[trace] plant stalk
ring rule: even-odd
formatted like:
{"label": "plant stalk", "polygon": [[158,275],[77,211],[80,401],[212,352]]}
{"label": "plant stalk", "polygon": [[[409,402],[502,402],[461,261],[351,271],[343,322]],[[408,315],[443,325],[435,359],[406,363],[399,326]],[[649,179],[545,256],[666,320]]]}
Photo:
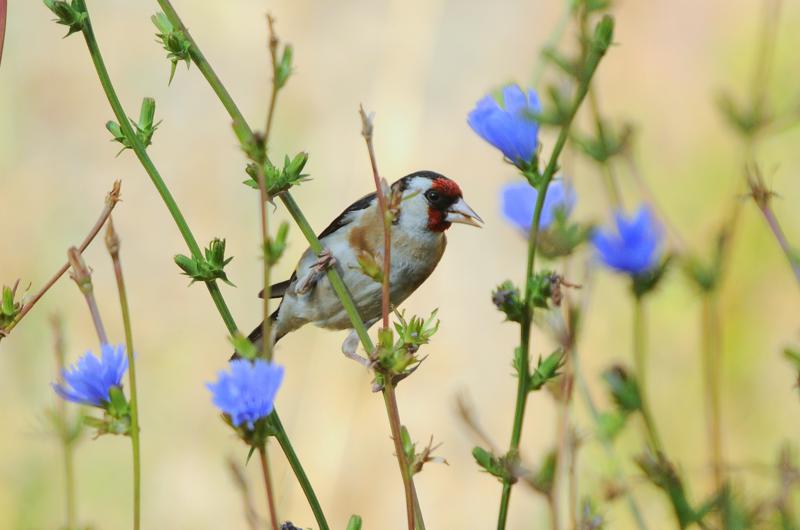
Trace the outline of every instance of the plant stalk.
{"label": "plant stalk", "polygon": [[[583,75],[575,95],[573,104],[565,122],[562,127],[542,177],[542,183],[538,192],[529,237],[527,262],[525,271],[526,285],[525,305],[526,309],[521,325],[520,347],[522,351],[518,377],[517,394],[511,440],[509,446],[509,454],[518,452],[529,387],[530,369],[530,333],[533,313],[532,286],[536,252],[539,235],[539,225],[544,202],[549,185],[558,168],[558,159],[568,139],[570,128],[576,114],[588,91],[591,80],[606,50],[598,46],[592,46],[588,55]],[[503,530],[506,524],[512,484],[508,481],[504,481],[498,516],[498,530]]]}
{"label": "plant stalk", "polygon": [[[196,257],[201,257],[200,249],[180,210],[165,183],[147,154],[143,145],[133,131],[111,82],[91,26],[90,18],[88,16],[83,29],[83,33],[102,86],[117,119],[124,134],[131,144],[136,155],[140,161],[172,216],[192,255]],[[273,418],[282,439],[281,444],[304,491],[321,530],[327,530],[328,527],[313,491],[279,419],[277,410],[273,410]],[[217,309],[224,322],[229,333],[233,335],[239,331],[215,280],[205,283]],[[184,28],[168,1],[158,0],[168,17],[172,13],[171,21],[179,27]],[[193,44],[193,59],[198,60],[199,49]],[[84,0],[77,0],[79,6],[88,13]],[[219,87],[224,90],[220,82]]]}
{"label": "plant stalk", "polygon": [[792,249],[768,201],[761,208],[762,213],[775,238],[779,244],[795,276],[796,280],[800,283],[800,254],[795,253]]}
{"label": "plant stalk", "polygon": [[261,445],[258,449],[260,458],[263,477],[265,484],[266,497],[272,530],[279,530],[279,526],[276,507],[275,504],[269,464],[268,455],[266,449],[266,445]]}
{"label": "plant stalk", "polygon": [[724,470],[722,454],[721,415],[720,406],[721,356],[717,301],[715,292],[711,291],[703,293],[702,308],[702,344],[705,377],[706,403],[706,411],[708,423],[709,449],[711,468],[714,481],[714,491],[721,492],[724,484]]}
{"label": "plant stalk", "polygon": [[636,378],[640,389],[641,399],[641,411],[645,426],[648,438],[654,450],[658,453],[663,453],[663,447],[650,409],[646,369],[647,358],[646,357],[646,337],[645,322],[643,300],[641,296],[635,296],[634,312],[633,317],[633,341],[634,359]]}
{"label": "plant stalk", "polygon": [[106,245],[112,260],[119,296],[125,336],[128,364],[129,386],[130,397],[129,402],[131,423],[130,434],[132,446],[133,472],[133,530],[140,530],[141,496],[140,431],[134,349],[130,313],[123,273],[119,254],[120,246],[120,241],[114,229],[113,220],[109,218],[106,236]]}
{"label": "plant stalk", "polygon": [[[146,151],[145,147],[135,133],[112,84],[92,28],[91,19],[87,16],[82,31],[99,79],[117,120],[123,133],[131,145],[134,152],[153,183],[177,226],[193,257],[202,258],[201,250],[175,200]],[[228,329],[236,331],[236,325],[216,282],[212,280],[205,282],[210,294]],[[76,0],[78,7],[88,13],[84,0]]]}
{"label": "plant stalk", "polygon": [[90,270],[86,265],[78,249],[74,247],[70,247],[67,252],[68,258],[72,271],[70,275],[75,282],[85,299],[101,346],[108,344],[107,334],[105,330],[93,290]]}
{"label": "plant stalk", "polygon": [[[622,466],[614,448],[613,442],[605,437],[600,436],[600,441],[612,466],[612,473],[616,481],[623,486],[628,507],[635,521],[636,525],[639,530],[647,530],[647,526],[641,511],[632,493],[629,483],[622,470]],[[601,428],[601,419],[600,414],[580,369],[577,350],[573,348],[572,352],[573,368],[576,380],[578,391],[581,395],[594,423],[596,429]]]}
{"label": "plant stalk", "polygon": [[330,530],[318,499],[304,470],[291,444],[287,434],[276,413],[273,413],[271,420],[276,429],[275,436],[306,497],[310,507],[319,526],[319,530]]}
{"label": "plant stalk", "polygon": [[[106,197],[105,206],[97,221],[88,234],[84,239],[78,249],[81,254],[85,251],[103,226],[120,199],[120,195],[121,181],[115,181],[112,189]],[[30,300],[24,304],[16,318],[0,333],[0,339],[11,331],[33,307],[60,278],[69,269],[70,265],[68,260]]]}
{"label": "plant stalk", "polygon": [[[77,528],[74,462],[74,441],[70,437],[69,430],[69,420],[65,399],[57,399],[57,404],[59,432],[59,437],[61,442],[64,461],[65,496],[66,518],[66,528],[70,530]],[[65,348],[63,334],[63,324],[60,316],[54,316],[51,320],[54,336],[54,350],[56,354],[57,368],[56,379],[59,385],[64,385],[63,373],[66,367],[65,356]]]}
{"label": "plant stalk", "polygon": [[[383,224],[384,244],[382,286],[382,325],[384,330],[389,329],[390,291],[391,261],[391,239],[392,217],[383,188],[383,183],[378,171],[373,142],[373,124],[372,117],[365,112],[362,105],[359,109],[362,124],[362,134],[365,140],[370,161],[379,209]],[[395,391],[395,384],[391,376],[386,378],[382,391],[395,449],[396,456],[400,470],[403,483],[406,504],[408,529],[412,530],[425,528],[416,494],[413,478],[402,443],[401,435],[402,425],[400,418]]]}

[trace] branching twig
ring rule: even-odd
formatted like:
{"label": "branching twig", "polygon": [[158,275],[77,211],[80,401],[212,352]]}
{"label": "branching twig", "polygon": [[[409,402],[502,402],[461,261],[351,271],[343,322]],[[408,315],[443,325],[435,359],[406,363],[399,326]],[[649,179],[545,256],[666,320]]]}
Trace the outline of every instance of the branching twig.
{"label": "branching twig", "polygon": [[2,64],[2,60],[4,40],[6,26],[7,16],[7,0],[0,0],[0,64]]}
{"label": "branching twig", "polygon": [[[120,197],[121,181],[115,181],[111,191],[107,195],[105,201],[105,206],[97,221],[79,247],[77,247],[80,253],[84,252],[104,225],[117,203],[121,200]],[[1,338],[9,333],[70,267],[68,260],[35,295],[22,308],[17,316],[3,331],[0,335]]]}
{"label": "branching twig", "polygon": [[776,193],[768,189],[758,166],[755,166],[747,172],[747,182],[750,192],[751,197],[762,213],[775,238],[783,251],[798,282],[800,282],[800,259],[789,243],[777,219],[771,206],[771,202]]}
{"label": "branching twig", "polygon": [[91,277],[91,272],[85,263],[80,253],[77,248],[71,247],[67,253],[71,269],[70,276],[75,282],[85,298],[101,345],[108,344],[108,338],[99,311],[93,291],[93,287]]}
{"label": "branching twig", "polygon": [[261,464],[262,474],[264,479],[267,502],[272,530],[279,530],[278,517],[274,499],[268,455],[266,449],[266,445],[262,445],[258,449]]}
{"label": "branching twig", "polygon": [[[373,115],[365,112],[362,105],[359,109],[362,125],[362,133],[368,150],[383,228],[384,238],[383,270],[382,279],[382,319],[383,329],[389,329],[391,257],[391,237],[392,215],[389,209],[384,189],[384,183],[379,175],[373,143]],[[399,414],[395,391],[396,382],[392,377],[388,377],[382,389],[385,404],[395,447],[395,451],[403,480],[407,512],[408,526],[409,530],[420,528],[424,529],[424,524],[418,502],[413,479],[403,446],[401,435],[402,426]],[[372,358],[376,352],[368,352]]]}

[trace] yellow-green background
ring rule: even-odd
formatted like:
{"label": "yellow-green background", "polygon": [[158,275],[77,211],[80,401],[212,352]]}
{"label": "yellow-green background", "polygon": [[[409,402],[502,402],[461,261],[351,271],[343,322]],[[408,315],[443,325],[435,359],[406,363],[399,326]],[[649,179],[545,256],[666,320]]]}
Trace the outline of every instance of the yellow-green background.
{"label": "yellow-green background", "polygon": [[[478,471],[469,453],[475,442],[455,415],[455,395],[468,394],[484,427],[500,447],[508,443],[515,388],[509,365],[518,328],[503,321],[488,298],[493,285],[506,278],[519,280],[524,268],[525,242],[498,214],[498,189],[516,174],[465,125],[466,114],[483,93],[506,81],[528,82],[539,50],[560,15],[561,2],[503,0],[495,2],[429,0],[226,2],[175,0],[176,7],[250,121],[258,127],[264,120],[269,84],[264,15],[268,8],[277,16],[279,33],[295,45],[296,71],[280,100],[273,135],[274,153],[311,152],[307,169],[313,178],[294,194],[318,230],[371,185],[356,109],[360,102],[377,112],[376,148],[382,173],[390,180],[422,167],[442,172],[460,182],[468,201],[487,221],[483,231],[457,225],[449,233],[448,252],[429,281],[404,306],[416,314],[439,308],[443,324],[420,371],[399,387],[400,414],[417,441],[434,435],[450,465],[429,467],[416,480],[429,528],[491,528],[501,489],[494,479]],[[114,178],[123,180],[123,201],[115,212],[134,317],[143,431],[143,528],[156,529],[245,528],[239,497],[226,470],[226,456],[244,459],[245,449],[221,422],[204,386],[225,364],[229,351],[225,330],[202,286],[187,288],[171,257],[186,248],[142,169],[129,152],[118,157],[103,124],[112,117],[80,35],[61,40],[65,31],[38,1],[11,1],[0,89],[0,282],[20,279],[38,289],[93,224]],[[608,115],[635,123],[637,157],[667,216],[697,252],[708,252],[715,230],[742,189],[744,151],[714,108],[714,94],[724,87],[740,98],[749,93],[763,2],[752,0],[618,2],[616,42],[596,77],[601,105]],[[155,96],[162,124],[149,151],[173,191],[199,241],[224,236],[235,259],[227,269],[238,288],[222,288],[240,326],[248,329],[260,320],[257,194],[241,185],[243,157],[230,130],[230,120],[195,67],[179,68],[171,87],[167,86],[168,66],[149,20],[156,2],[90,1],[96,32],[127,113],[135,116],[142,96]],[[735,240],[722,298],[724,453],[748,493],[768,494],[773,488],[758,465],[772,462],[782,440],[797,440],[800,429],[793,375],[779,350],[798,340],[799,291],[786,262],[754,206],[746,203]],[[404,527],[402,489],[380,397],[370,393],[368,373],[339,354],[340,334],[308,328],[282,340],[276,353],[287,374],[278,399],[283,419],[333,526],[342,528],[351,512],[363,514],[368,530]],[[97,344],[83,301],[71,281],[63,279],[0,346],[0,529],[56,529],[63,521],[62,468],[56,441],[44,434],[43,410],[53,405],[54,362],[47,316],[59,311],[66,320],[70,360]],[[667,446],[700,497],[708,493],[697,292],[675,271],[649,305],[652,401]],[[80,519],[100,529],[124,528],[130,525],[130,449],[126,439],[106,437],[79,445],[77,463]],[[603,272],[594,285],[581,352],[595,396],[600,397],[599,372],[611,362],[630,359],[630,305],[624,280]],[[781,196],[773,203],[791,241],[800,239],[796,204],[800,196],[800,128],[765,141],[757,152],[768,182]],[[770,95],[777,110],[797,103],[799,3],[784,1]],[[555,440],[555,409],[548,393],[531,395],[522,445],[523,458],[535,463]],[[569,152],[565,161],[580,195],[576,218],[604,221],[608,210],[596,168]],[[115,341],[122,340],[113,275],[102,243],[86,251],[107,327]],[[314,527],[310,511],[278,451],[272,452],[281,518]],[[547,524],[546,503],[522,487],[513,496],[509,528],[542,528]],[[653,528],[672,526],[666,502],[639,478],[632,479]],[[582,486],[597,491],[608,467],[592,441],[581,457]],[[290,248],[274,274],[283,279],[306,246],[295,229]],[[623,503],[604,508],[613,529],[631,525]],[[630,174],[619,172],[629,207],[639,200]],[[637,432],[623,438],[619,448],[628,457],[640,448]],[[547,353],[551,345],[535,332],[533,353]],[[248,471],[261,508],[261,485],[253,465]],[[591,434],[583,406],[577,406],[580,431]],[[543,136],[545,154],[554,138]],[[575,39],[570,27],[563,42]],[[280,206],[273,216],[287,218]]]}

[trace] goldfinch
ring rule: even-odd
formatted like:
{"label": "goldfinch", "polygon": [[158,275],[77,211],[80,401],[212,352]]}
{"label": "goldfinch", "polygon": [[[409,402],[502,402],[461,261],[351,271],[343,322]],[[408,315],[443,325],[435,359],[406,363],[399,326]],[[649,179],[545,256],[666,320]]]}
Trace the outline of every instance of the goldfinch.
{"label": "goldfinch", "polygon": [[[384,237],[382,218],[375,191],[356,201],[342,212],[318,237],[326,251],[317,256],[309,247],[302,255],[292,276],[287,280],[270,287],[269,297],[283,299],[271,316],[272,343],[308,323],[332,330],[351,330],[341,349],[348,357],[355,358],[358,341],[348,316],[336,295],[325,273],[328,267],[335,267],[351,294],[363,320],[368,328],[381,318],[381,284],[363,272],[358,257],[370,254],[379,265],[383,260]],[[431,171],[418,171],[393,182],[387,198],[394,197],[396,211],[391,233],[390,301],[393,306],[398,306],[426,280],[440,261],[446,246],[445,232],[454,222],[480,227],[483,221],[467,204],[458,185],[447,177]],[[262,339],[262,326],[258,326],[248,338],[259,347]]]}

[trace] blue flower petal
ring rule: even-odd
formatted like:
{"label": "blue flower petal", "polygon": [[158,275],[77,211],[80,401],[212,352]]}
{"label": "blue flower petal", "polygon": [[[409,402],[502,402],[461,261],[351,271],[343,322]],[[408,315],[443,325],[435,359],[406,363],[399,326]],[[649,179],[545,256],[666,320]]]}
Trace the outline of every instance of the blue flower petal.
{"label": "blue flower petal", "polygon": [[647,206],[642,206],[632,218],[628,218],[621,211],[615,212],[616,233],[609,231],[597,231],[591,239],[599,258],[604,264],[613,269],[631,275],[639,275],[650,271],[657,265],[661,254],[660,249],[663,236],[660,226]]}
{"label": "blue flower petal", "polygon": [[517,85],[508,85],[502,89],[503,107],[492,96],[488,95],[478,101],[475,108],[470,112],[467,119],[468,123],[478,135],[502,152],[504,156],[518,166],[523,167],[531,162],[538,146],[538,135],[539,125],[530,115],[541,112],[538,97],[534,91],[530,90],[526,93]]}
{"label": "blue flower petal", "polygon": [[[504,186],[501,192],[501,210],[505,218],[513,225],[526,232],[530,230],[538,194],[537,190],[524,181]],[[573,209],[577,199],[573,188],[564,185],[562,180],[557,180],[549,185],[545,199],[540,219],[540,229],[547,229],[555,220],[557,211],[561,209],[567,217]]]}
{"label": "blue flower petal", "polygon": [[269,415],[274,407],[274,400],[283,378],[285,368],[260,359],[253,362],[243,359],[237,359],[229,363],[230,372],[224,371],[219,372],[217,382],[205,384],[212,394],[212,403],[224,413],[230,416],[232,424],[237,427],[245,423],[249,429],[253,428],[256,421]]}
{"label": "blue flower petal", "polygon": [[64,381],[61,385],[56,383],[51,385],[55,392],[64,399],[73,402],[102,408],[109,400],[109,392],[112,386],[121,386],[121,380],[128,366],[125,348],[121,345],[116,348],[105,343],[101,348],[101,358],[99,359],[89,351],[75,363],[62,373]]}

